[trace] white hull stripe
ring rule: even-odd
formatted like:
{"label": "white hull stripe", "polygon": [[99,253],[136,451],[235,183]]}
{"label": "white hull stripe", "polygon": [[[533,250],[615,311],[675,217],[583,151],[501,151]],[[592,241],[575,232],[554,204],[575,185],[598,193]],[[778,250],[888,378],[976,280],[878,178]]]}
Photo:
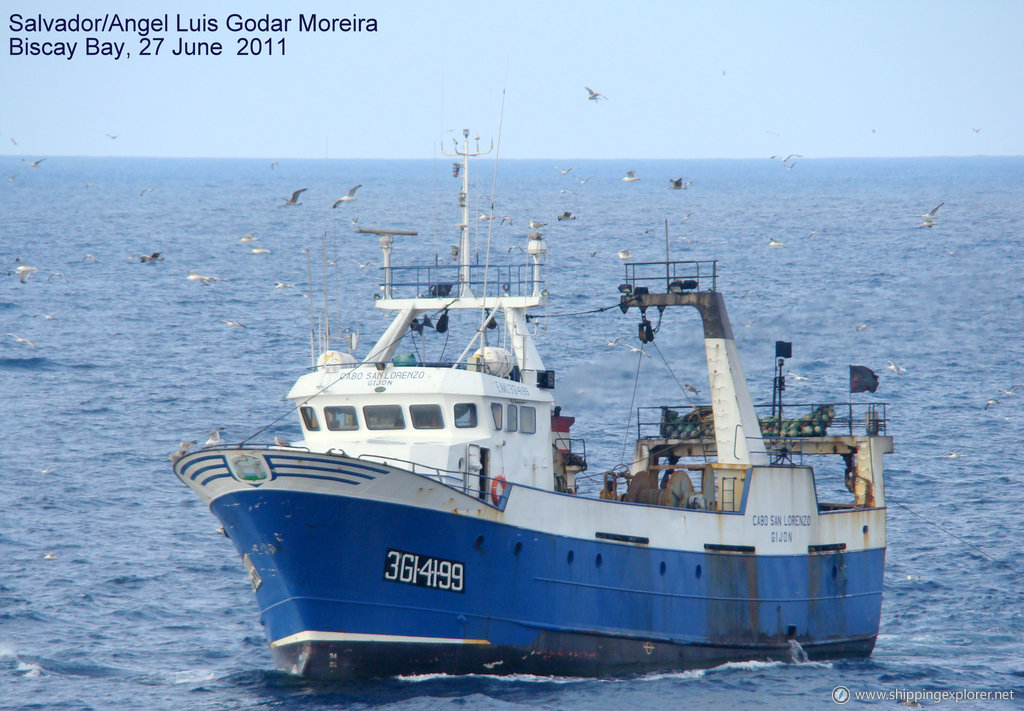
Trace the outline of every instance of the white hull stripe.
{"label": "white hull stripe", "polygon": [[365,642],[398,643],[447,644],[491,644],[486,640],[445,638],[404,636],[398,635],[388,635],[315,631],[303,631],[277,640],[270,643],[271,648],[306,642]]}

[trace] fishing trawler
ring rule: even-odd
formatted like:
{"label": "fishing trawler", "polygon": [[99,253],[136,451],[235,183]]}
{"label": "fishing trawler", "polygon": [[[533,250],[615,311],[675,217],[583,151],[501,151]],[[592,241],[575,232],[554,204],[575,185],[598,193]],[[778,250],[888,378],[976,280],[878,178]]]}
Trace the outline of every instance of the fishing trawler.
{"label": "fishing trawler", "polygon": [[[760,420],[748,389],[713,261],[630,262],[615,294],[624,316],[638,315],[641,346],[656,336],[647,315],[683,305],[698,309],[703,325],[710,403],[640,408],[632,463],[600,474],[591,491],[578,485],[589,467],[583,442],[572,434],[574,419],[559,406],[554,372],[545,365],[529,313],[547,305],[544,235],[528,235],[525,265],[481,267],[469,258],[469,135],[453,172],[461,178],[458,263],[405,267],[391,264],[396,238],[409,232],[377,229],[384,264],[375,306],[395,317],[364,357],[326,348],[287,394],[303,430],[302,440],[281,444],[216,444],[176,457],[174,471],[210,508],[236,548],[252,586],[275,664],[290,673],[317,678],[358,678],[423,673],[598,675],[711,666],[728,661],[811,659],[870,655],[879,629],[886,530],[882,455],[893,451],[883,405],[819,405],[801,416],[784,419],[780,407]],[[424,329],[455,333],[459,318],[468,342],[455,360],[433,363],[406,351]],[[834,462],[842,495],[828,500],[810,460]]]}

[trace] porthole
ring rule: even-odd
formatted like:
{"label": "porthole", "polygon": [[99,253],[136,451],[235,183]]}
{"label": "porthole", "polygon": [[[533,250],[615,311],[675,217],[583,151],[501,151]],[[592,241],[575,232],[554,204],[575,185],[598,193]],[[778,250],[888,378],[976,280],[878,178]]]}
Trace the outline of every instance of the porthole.
{"label": "porthole", "polygon": [[567,557],[567,561],[570,565],[573,562],[574,558],[574,552],[570,550],[568,553]]}
{"label": "porthole", "polygon": [[666,572],[666,564],[663,560],[660,564],[659,569],[660,575],[664,576]]}
{"label": "porthole", "polygon": [[702,569],[701,565],[698,564],[696,567],[695,574],[697,579],[700,579],[702,575]]}
{"label": "porthole", "polygon": [[595,563],[596,567],[601,567],[603,559],[601,554],[599,553],[598,552],[595,559]]}

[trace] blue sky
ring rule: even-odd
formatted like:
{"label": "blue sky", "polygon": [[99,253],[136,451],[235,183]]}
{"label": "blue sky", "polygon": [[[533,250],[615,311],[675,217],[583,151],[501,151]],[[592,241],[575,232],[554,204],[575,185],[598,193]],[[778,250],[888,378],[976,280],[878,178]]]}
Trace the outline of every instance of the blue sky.
{"label": "blue sky", "polygon": [[[485,139],[501,136],[502,158],[756,158],[796,152],[806,157],[867,156],[1024,155],[1024,1],[700,2],[572,2],[355,1],[271,0],[261,3],[182,0],[83,2],[9,0],[3,4],[0,56],[0,155],[91,155],[288,158],[432,158],[440,141],[467,126]],[[10,15],[62,17],[116,14],[131,18],[170,15],[172,26],[157,57],[141,57],[139,36],[11,32]],[[239,37],[268,35],[224,30],[227,15],[255,5],[243,15],[292,19],[290,31],[271,35],[285,40],[285,55],[238,57]],[[377,33],[304,33],[296,30],[298,14],[377,19]],[[10,55],[11,36],[36,41],[79,41],[75,58]],[[175,57],[169,53],[179,39],[223,43],[223,56]],[[84,42],[88,35],[123,43],[131,58],[85,57]],[[218,20],[216,33],[178,33],[172,28],[177,16]],[[585,84],[607,96],[607,101],[587,101]]]}

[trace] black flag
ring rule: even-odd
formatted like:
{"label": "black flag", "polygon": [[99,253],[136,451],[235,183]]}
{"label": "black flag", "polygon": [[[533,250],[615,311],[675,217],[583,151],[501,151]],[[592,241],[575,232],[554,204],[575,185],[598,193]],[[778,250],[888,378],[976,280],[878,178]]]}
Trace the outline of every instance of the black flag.
{"label": "black flag", "polygon": [[879,381],[877,375],[869,368],[865,366],[854,365],[850,365],[850,392],[853,393],[869,391],[874,393],[878,387]]}

